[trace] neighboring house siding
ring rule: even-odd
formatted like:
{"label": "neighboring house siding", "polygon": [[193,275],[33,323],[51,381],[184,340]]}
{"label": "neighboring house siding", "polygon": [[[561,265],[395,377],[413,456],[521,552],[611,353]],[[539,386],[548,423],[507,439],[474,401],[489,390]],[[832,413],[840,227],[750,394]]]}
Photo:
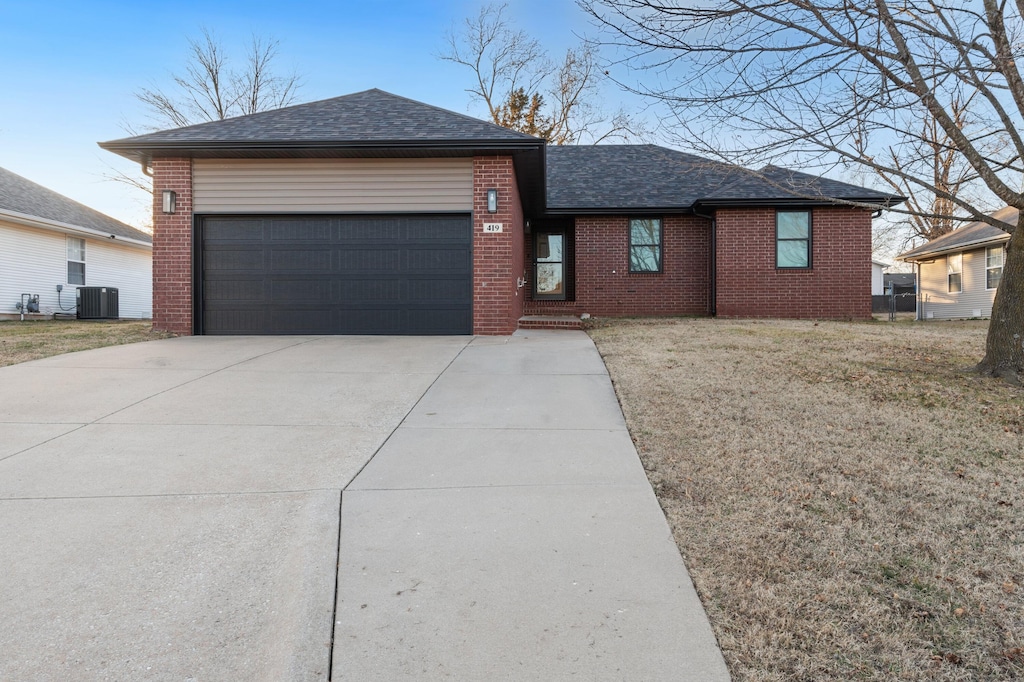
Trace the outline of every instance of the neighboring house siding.
{"label": "neighboring house siding", "polygon": [[[0,220],[0,314],[18,314],[16,307],[23,293],[40,295],[40,312],[48,315],[61,312],[71,314],[75,312],[76,286],[67,284],[67,235],[63,233],[18,225]],[[152,316],[152,296],[150,280],[151,254],[149,250],[77,235],[72,236],[86,239],[86,286],[110,286],[119,289],[119,316],[125,318],[147,318]],[[63,285],[64,289],[58,298],[57,284]]]}
{"label": "neighboring house siding", "polygon": [[948,293],[947,278],[947,256],[937,256],[933,262],[920,264],[922,319],[960,319],[978,317],[990,317],[996,291],[986,289],[986,249],[981,249],[963,252],[962,267],[962,291],[958,293]]}
{"label": "neighboring house siding", "polygon": [[[502,335],[514,332],[523,313],[524,289],[518,289],[517,279],[524,275],[524,236],[522,207],[511,156],[495,156],[473,158],[473,202],[474,316],[473,333],[484,335]],[[498,213],[487,213],[487,189],[498,189]],[[483,223],[502,223],[501,233],[483,233]]]}
{"label": "neighboring house siding", "polygon": [[575,219],[575,301],[528,301],[526,312],[536,314],[588,314],[608,316],[639,315],[705,315],[709,313],[709,258],[710,228],[707,219],[691,216],[668,215],[662,217],[662,273],[629,273],[629,216],[582,216]]}
{"label": "neighboring house siding", "polygon": [[842,207],[823,207],[812,210],[811,269],[780,270],[776,268],[776,211],[771,208],[719,209],[716,213],[717,314],[722,317],[838,319],[871,319],[871,213],[866,210]]}
{"label": "neighboring house siding", "polygon": [[473,164],[470,158],[434,158],[430,159],[333,159],[195,160],[193,166],[194,213],[273,213],[304,212],[308,213],[469,211],[473,202]]}
{"label": "neighboring house siding", "polygon": [[885,294],[884,275],[884,266],[876,263],[872,263],[872,279],[871,292],[873,296],[880,296]]}

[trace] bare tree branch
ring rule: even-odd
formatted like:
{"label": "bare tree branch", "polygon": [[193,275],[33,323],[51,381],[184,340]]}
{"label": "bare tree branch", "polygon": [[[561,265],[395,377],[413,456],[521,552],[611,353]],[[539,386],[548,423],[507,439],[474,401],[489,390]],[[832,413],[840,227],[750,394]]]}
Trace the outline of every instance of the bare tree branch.
{"label": "bare tree branch", "polygon": [[999,204],[1024,209],[1024,79],[1017,62],[1024,52],[1024,0],[859,0],[707,0],[696,4],[654,0],[576,0],[602,31],[604,47],[619,51],[618,63],[642,75],[629,88],[666,107],[678,141],[710,157],[747,165],[779,162],[804,169],[843,166],[877,174],[889,188],[908,197],[908,205],[898,210],[921,236],[933,236],[965,220],[983,220],[1012,234],[994,306],[985,356],[979,368],[1004,376],[1020,377],[1024,369],[1024,347],[1017,340],[1024,325],[1024,252],[1016,246],[1018,226],[1004,224],[988,215]]}
{"label": "bare tree branch", "polygon": [[438,58],[466,67],[474,73],[474,83],[466,92],[486,105],[492,120],[497,124],[547,139],[554,144],[568,144],[586,140],[596,142],[611,139],[627,139],[644,136],[646,132],[639,122],[621,110],[609,116],[598,103],[599,80],[604,76],[598,67],[595,49],[587,44],[567,51],[564,60],[557,65],[549,59],[545,50],[523,30],[513,30],[505,14],[508,4],[490,4],[483,6],[477,16],[464,21],[460,29],[450,31],[445,37],[445,48]]}

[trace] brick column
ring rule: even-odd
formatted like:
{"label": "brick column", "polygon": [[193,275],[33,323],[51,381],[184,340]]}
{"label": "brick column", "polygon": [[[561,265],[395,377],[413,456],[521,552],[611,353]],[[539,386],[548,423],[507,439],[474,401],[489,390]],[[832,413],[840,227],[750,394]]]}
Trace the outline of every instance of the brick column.
{"label": "brick column", "polygon": [[[506,335],[515,331],[523,311],[523,301],[527,290],[517,288],[517,279],[524,276],[524,239],[522,207],[511,156],[474,157],[473,260],[473,333],[481,335]],[[498,213],[487,213],[487,189],[498,189]],[[501,233],[484,233],[483,223],[502,223]]]}
{"label": "brick column", "polygon": [[[153,325],[155,329],[186,335],[193,334],[192,247],[192,164],[190,158],[161,158],[153,160],[153,274]],[[176,213],[164,214],[162,208],[162,194],[165,189],[176,191]]]}

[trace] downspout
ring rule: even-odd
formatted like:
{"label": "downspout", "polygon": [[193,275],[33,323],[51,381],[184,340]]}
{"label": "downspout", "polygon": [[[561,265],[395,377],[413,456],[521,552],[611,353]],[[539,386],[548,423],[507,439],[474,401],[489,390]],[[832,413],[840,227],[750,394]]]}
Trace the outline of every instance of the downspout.
{"label": "downspout", "polygon": [[916,321],[924,321],[923,299],[921,293],[920,278],[921,280],[921,264],[918,260],[914,262],[915,272],[915,289],[916,311]]}
{"label": "downspout", "polygon": [[692,212],[695,216],[707,219],[710,223],[710,238],[709,249],[710,253],[709,274],[709,312],[712,317],[717,316],[717,240],[716,219],[714,214],[708,215],[699,213],[696,209]]}

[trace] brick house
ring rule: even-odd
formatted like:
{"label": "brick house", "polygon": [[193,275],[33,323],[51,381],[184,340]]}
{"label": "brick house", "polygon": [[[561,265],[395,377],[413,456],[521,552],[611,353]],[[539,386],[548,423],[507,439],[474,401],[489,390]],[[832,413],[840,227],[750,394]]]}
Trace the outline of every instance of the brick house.
{"label": "brick house", "polygon": [[871,210],[842,202],[889,206],[899,197],[771,166],[758,173],[653,145],[548,146],[544,140],[377,90],[231,119],[102,143],[103,148],[140,162],[154,179],[154,326],[182,334],[507,334],[535,316],[691,315],[868,319],[871,313]]}

